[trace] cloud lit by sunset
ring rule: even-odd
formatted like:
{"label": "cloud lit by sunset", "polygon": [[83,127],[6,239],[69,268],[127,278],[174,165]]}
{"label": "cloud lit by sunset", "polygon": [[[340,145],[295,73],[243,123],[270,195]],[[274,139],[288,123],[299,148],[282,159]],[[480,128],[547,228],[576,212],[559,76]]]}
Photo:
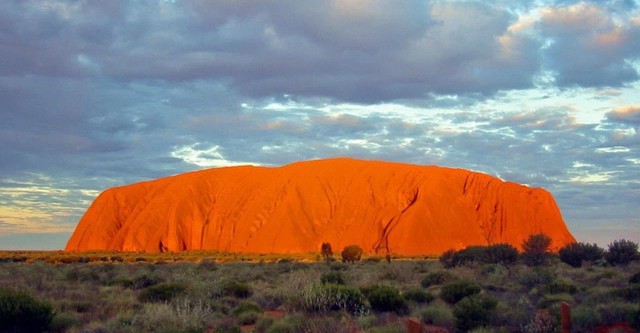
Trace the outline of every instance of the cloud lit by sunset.
{"label": "cloud lit by sunset", "polygon": [[[605,244],[620,237],[640,241],[640,7],[637,1],[311,1],[89,1],[1,1],[0,6],[0,215],[0,248],[14,248],[18,238],[26,249],[37,246],[28,235],[70,235],[84,211],[102,189],[203,168],[249,164],[272,166],[303,160],[341,156],[470,169],[550,191],[556,199],[568,227],[577,240]],[[64,241],[49,248],[64,248]]]}

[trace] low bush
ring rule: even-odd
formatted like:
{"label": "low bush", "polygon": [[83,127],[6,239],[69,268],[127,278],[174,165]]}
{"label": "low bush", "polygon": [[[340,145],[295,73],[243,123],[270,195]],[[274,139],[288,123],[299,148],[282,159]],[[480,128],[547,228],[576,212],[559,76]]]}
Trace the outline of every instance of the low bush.
{"label": "low bush", "polygon": [[628,301],[633,302],[640,302],[640,284],[634,284],[629,287],[624,288],[620,288],[616,290],[613,291],[614,296],[622,297]]}
{"label": "low bush", "polygon": [[463,298],[475,294],[480,293],[481,287],[475,283],[470,281],[457,281],[444,285],[441,290],[440,297],[445,301],[451,304],[455,304]]}
{"label": "low bush", "polygon": [[67,280],[73,281],[84,282],[95,282],[100,280],[100,275],[91,267],[73,266],[67,271],[66,276]]}
{"label": "low bush", "polygon": [[49,326],[49,332],[66,332],[73,327],[80,326],[81,322],[74,314],[67,312],[58,313],[53,317]]}
{"label": "low bush", "polygon": [[578,291],[578,289],[575,285],[565,282],[558,281],[554,281],[544,286],[542,290],[546,293],[551,294],[559,294],[563,293],[574,294]]}
{"label": "low bush", "polygon": [[583,306],[579,306],[571,310],[571,327],[572,331],[579,332],[590,332],[596,327],[602,324],[602,321],[599,313],[593,307]]}
{"label": "low bush", "polygon": [[529,290],[535,287],[551,283],[556,277],[556,273],[550,269],[537,267],[531,270],[527,270],[521,273],[518,278],[518,282],[526,289]]}
{"label": "low bush", "polygon": [[222,294],[225,296],[232,296],[238,298],[247,298],[251,296],[253,292],[251,288],[248,284],[241,282],[233,280],[222,281]]}
{"label": "low bush", "polygon": [[420,318],[424,323],[438,326],[447,327],[452,327],[454,324],[454,317],[453,313],[450,308],[443,303],[439,303],[435,302],[435,303],[421,310],[419,314]]}
{"label": "low bush", "polygon": [[339,262],[332,262],[330,265],[330,270],[335,271],[345,271],[349,269],[349,265]]}
{"label": "low bush", "polygon": [[551,309],[552,307],[564,302],[571,304],[575,303],[573,297],[569,294],[563,293],[565,294],[561,294],[545,295],[539,299],[537,305],[539,309]]}
{"label": "low bush", "polygon": [[350,245],[345,247],[341,253],[342,261],[345,262],[355,263],[356,261],[360,261],[363,252],[362,248],[357,245]]}
{"label": "low bush", "polygon": [[344,284],[344,279],[342,274],[338,271],[329,271],[331,272],[323,273],[320,277],[320,281],[325,284]]}
{"label": "low bush", "polygon": [[151,286],[156,285],[164,281],[162,280],[164,279],[157,277],[151,277],[147,275],[142,275],[137,277],[132,280],[131,281],[130,285],[126,286],[127,287],[133,290],[139,290],[147,288]]}
{"label": "low bush", "polygon": [[174,283],[164,283],[162,284],[155,285],[143,290],[139,295],[138,298],[141,302],[168,302],[185,292],[186,287],[180,284]]}
{"label": "low bush", "polygon": [[455,253],[453,261],[455,266],[461,266],[472,262],[476,262],[481,263],[486,261],[487,255],[487,247],[483,246],[469,246],[464,249],[460,250]]}
{"label": "low bush", "polygon": [[630,277],[628,282],[631,284],[640,284],[640,272],[639,272],[637,273],[636,273]]}
{"label": "low bush", "polygon": [[453,279],[453,276],[449,273],[445,271],[436,271],[438,272],[433,272],[426,275],[421,281],[421,286],[425,288],[427,288],[433,285],[440,285]]}
{"label": "low bush", "polygon": [[368,310],[364,295],[357,289],[349,286],[328,284],[313,284],[307,286],[301,290],[293,305],[309,312],[324,313],[331,311],[344,310],[354,315],[359,315],[366,314]]}
{"label": "low bush", "polygon": [[208,259],[202,259],[198,264],[198,269],[205,271],[213,271],[217,270],[218,266],[218,265],[215,261]]}
{"label": "low bush", "polygon": [[305,318],[297,314],[292,314],[285,317],[279,319],[274,322],[266,331],[266,333],[295,333],[304,331]]}
{"label": "low bush", "polygon": [[252,325],[256,323],[260,315],[258,312],[252,311],[246,311],[248,312],[244,312],[240,313],[237,317],[237,320],[239,325]]}
{"label": "low bush", "polygon": [[455,259],[457,250],[456,251],[452,249],[446,251],[440,255],[439,260],[443,267],[448,269],[451,268],[455,267],[457,263],[456,263]]}
{"label": "low bush", "polygon": [[523,250],[521,257],[524,263],[529,266],[540,266],[545,264],[550,256],[550,247],[552,240],[548,235],[541,233],[531,235],[524,241],[522,246]]}
{"label": "low bush", "polygon": [[41,332],[47,330],[54,316],[53,307],[48,303],[40,301],[25,293],[0,288],[0,332]]}
{"label": "low bush", "polygon": [[404,299],[396,288],[390,286],[386,286],[376,286],[363,292],[367,298],[373,310],[383,312],[394,312],[400,314],[404,314],[408,312],[408,306]]}
{"label": "low bush", "polygon": [[578,243],[572,243],[562,247],[559,251],[559,257],[561,261],[571,266],[576,268],[581,267],[583,262],[595,262],[602,259],[604,255],[604,250],[596,245],[598,244]]}
{"label": "low bush", "polygon": [[485,295],[474,295],[465,297],[454,305],[453,313],[455,318],[455,324],[458,329],[462,331],[467,331],[479,327],[489,325],[493,316],[498,303],[497,300]]}
{"label": "low bush", "polygon": [[446,268],[451,268],[472,263],[480,263],[495,264],[510,265],[516,262],[518,258],[518,252],[516,248],[509,244],[494,244],[496,245],[484,246],[469,246],[464,249],[458,251],[452,250],[447,251],[440,256],[440,263]]}
{"label": "low bush", "polygon": [[516,263],[518,258],[518,250],[513,246],[509,244],[493,244],[495,245],[488,246],[485,252],[484,261],[486,263],[499,264],[507,266]]}
{"label": "low bush", "polygon": [[632,261],[639,259],[638,250],[638,244],[628,240],[617,240],[612,243],[608,245],[608,250],[605,254],[605,258],[609,264],[614,265],[625,265]]}
{"label": "low bush", "polygon": [[233,314],[237,316],[242,313],[245,312],[253,312],[262,313],[263,311],[261,307],[257,304],[250,302],[244,302],[240,304],[232,311]]}
{"label": "low bush", "polygon": [[630,303],[618,302],[609,302],[611,303],[600,304],[596,306],[596,310],[600,316],[603,325],[612,325],[617,323],[626,322],[631,323],[634,319],[634,317],[638,308],[636,305]]}
{"label": "low bush", "polygon": [[422,304],[425,303],[429,303],[435,299],[435,296],[421,289],[415,288],[404,291],[402,295],[406,301],[411,301]]}
{"label": "low bush", "polygon": [[258,317],[255,323],[255,328],[257,332],[265,332],[272,326],[275,321],[275,319],[269,316],[264,316],[264,315]]}

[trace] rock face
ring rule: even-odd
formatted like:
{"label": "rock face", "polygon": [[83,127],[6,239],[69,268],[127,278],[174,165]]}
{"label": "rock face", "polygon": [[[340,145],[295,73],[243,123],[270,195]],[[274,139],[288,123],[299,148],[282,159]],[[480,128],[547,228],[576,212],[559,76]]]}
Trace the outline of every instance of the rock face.
{"label": "rock face", "polygon": [[519,247],[530,234],[544,232],[553,239],[552,247],[557,248],[575,240],[566,227],[554,199],[547,191],[502,181],[487,175],[460,169],[347,159],[330,159],[301,162],[275,168],[246,166],[210,169],[109,189],[100,194],[82,218],[66,247],[66,251],[111,250],[154,252],[206,249],[234,252],[272,253],[291,253],[318,252],[323,242],[329,242],[336,253],[349,244],[359,244],[367,253],[418,254],[437,254],[449,249],[506,242]]}

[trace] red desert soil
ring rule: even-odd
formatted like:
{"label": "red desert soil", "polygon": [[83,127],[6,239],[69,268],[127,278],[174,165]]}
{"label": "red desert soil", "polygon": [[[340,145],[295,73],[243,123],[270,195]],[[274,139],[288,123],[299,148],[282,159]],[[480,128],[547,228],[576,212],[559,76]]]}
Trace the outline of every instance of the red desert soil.
{"label": "red desert soil", "polygon": [[449,249],[506,242],[520,248],[522,243],[530,234],[544,232],[553,239],[552,247],[557,248],[574,241],[552,196],[545,189],[527,187],[483,174],[460,169],[339,158],[301,162],[274,168],[248,166],[208,169],[109,189],[100,194],[82,218],[66,247],[66,251],[109,250],[154,252],[204,249],[248,253],[305,253],[319,251],[323,242],[329,242],[336,252],[351,244],[358,244],[368,253],[409,255],[414,254],[438,254]]}

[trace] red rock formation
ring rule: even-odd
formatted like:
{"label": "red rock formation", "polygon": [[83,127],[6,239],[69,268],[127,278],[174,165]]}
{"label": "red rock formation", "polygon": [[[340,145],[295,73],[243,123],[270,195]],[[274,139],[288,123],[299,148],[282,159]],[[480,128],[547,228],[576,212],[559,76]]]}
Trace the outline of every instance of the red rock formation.
{"label": "red rock formation", "polygon": [[246,166],[210,169],[109,189],[99,195],[82,218],[66,247],[67,251],[113,250],[153,252],[204,249],[238,252],[273,253],[318,252],[323,242],[329,242],[336,251],[350,244],[358,244],[368,253],[421,254],[437,254],[452,248],[506,242],[519,247],[530,234],[544,232],[551,237],[556,248],[575,241],[567,229],[552,196],[544,190],[502,181],[487,175],[459,169],[348,159],[331,159],[302,162],[275,168]]}

